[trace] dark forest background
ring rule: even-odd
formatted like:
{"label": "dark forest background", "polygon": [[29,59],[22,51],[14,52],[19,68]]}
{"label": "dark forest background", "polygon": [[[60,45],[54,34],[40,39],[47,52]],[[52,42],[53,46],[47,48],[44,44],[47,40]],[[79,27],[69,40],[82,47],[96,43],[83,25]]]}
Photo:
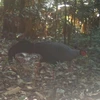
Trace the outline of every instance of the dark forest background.
{"label": "dark forest background", "polygon": [[95,29],[99,28],[100,24],[100,1],[98,0],[73,0],[54,0],[56,1],[50,0],[36,0],[38,1],[32,0],[1,0],[1,5],[0,9],[2,25],[2,37],[9,39],[11,38],[15,38],[20,36],[22,38],[29,38],[33,39],[40,38],[46,38],[50,36],[57,39],[61,37],[65,44],[66,42],[69,44],[73,36],[78,34],[85,35],[90,35],[90,39],[91,37],[92,33]]}
{"label": "dark forest background", "polygon": [[[0,0],[0,100],[100,100],[100,0]],[[10,47],[15,44],[19,41],[25,39],[31,42],[48,41],[60,42],[65,44],[72,48],[81,49],[87,51],[87,57],[80,57],[72,61],[70,67],[69,66],[69,62],[65,62],[61,63],[59,62],[55,65],[43,62],[41,64],[43,68],[40,73],[39,77],[35,78],[35,71],[38,65],[40,59],[40,55],[28,54],[15,54],[18,61],[14,60],[12,64],[8,64],[8,51]],[[67,70],[70,68],[73,68],[73,71]]]}

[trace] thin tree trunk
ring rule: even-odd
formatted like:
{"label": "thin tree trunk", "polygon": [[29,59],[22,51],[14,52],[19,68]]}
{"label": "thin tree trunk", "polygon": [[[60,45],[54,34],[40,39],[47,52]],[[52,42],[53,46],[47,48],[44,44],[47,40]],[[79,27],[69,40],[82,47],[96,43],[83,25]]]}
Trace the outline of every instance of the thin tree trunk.
{"label": "thin tree trunk", "polygon": [[62,0],[64,1],[65,9],[65,16],[64,29],[63,33],[64,37],[64,44],[66,44],[66,17],[67,13],[66,6],[66,0]]}
{"label": "thin tree trunk", "polygon": [[[74,28],[75,28],[75,18],[76,6],[76,0],[75,0],[74,11]],[[75,29],[74,29],[74,33],[75,33]]]}
{"label": "thin tree trunk", "polygon": [[55,26],[55,39],[57,36],[57,21],[58,9],[58,0],[56,0],[56,8],[55,21],[56,21]]}

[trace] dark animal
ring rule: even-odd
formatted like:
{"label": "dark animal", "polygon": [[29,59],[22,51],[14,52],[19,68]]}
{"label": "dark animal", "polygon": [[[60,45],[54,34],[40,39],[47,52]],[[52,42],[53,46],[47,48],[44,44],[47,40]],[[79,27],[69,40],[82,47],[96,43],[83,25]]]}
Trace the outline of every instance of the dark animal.
{"label": "dark animal", "polygon": [[20,41],[11,47],[8,51],[8,61],[11,62],[12,62],[13,58],[15,58],[15,55],[18,53],[24,53],[22,52],[29,53],[33,53],[33,44],[30,42],[26,40],[21,40],[23,41]]}
{"label": "dark animal", "polygon": [[42,42],[32,43],[26,40],[23,40],[19,42],[10,48],[8,52],[8,60],[11,61],[12,61],[12,59],[16,57],[14,56],[18,53],[26,52],[27,53],[36,53],[41,55],[42,57],[41,62],[55,63],[58,62],[70,61],[81,55],[84,56],[86,55],[86,51],[80,50],[72,49],[68,46],[64,44],[60,43],[52,42]]}

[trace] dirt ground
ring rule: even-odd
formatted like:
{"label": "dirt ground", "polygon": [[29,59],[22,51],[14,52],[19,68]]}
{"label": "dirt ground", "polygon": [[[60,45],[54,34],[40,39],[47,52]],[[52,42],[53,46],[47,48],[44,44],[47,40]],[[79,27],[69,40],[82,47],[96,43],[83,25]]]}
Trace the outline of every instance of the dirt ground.
{"label": "dirt ground", "polygon": [[0,39],[0,86],[0,100],[100,100],[100,43],[97,44],[97,45],[90,47],[88,47],[88,57],[80,57],[72,61],[70,65],[69,62],[60,63],[59,61],[56,65],[52,65],[44,62],[41,66],[42,66],[41,69],[40,74],[37,75],[36,73],[36,69],[38,64],[39,55],[33,54],[32,55],[26,54],[20,54],[16,55],[16,57],[19,61],[18,63],[15,59],[13,62],[13,64],[8,65],[8,58],[7,53],[9,48],[14,41],[13,40],[11,41],[3,39]]}

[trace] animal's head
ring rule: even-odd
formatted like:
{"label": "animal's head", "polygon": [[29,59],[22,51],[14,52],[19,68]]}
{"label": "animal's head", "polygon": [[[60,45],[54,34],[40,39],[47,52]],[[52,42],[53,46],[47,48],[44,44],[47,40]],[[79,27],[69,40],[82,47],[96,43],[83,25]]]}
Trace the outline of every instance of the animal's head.
{"label": "animal's head", "polygon": [[80,55],[85,56],[87,56],[87,51],[85,50],[80,50]]}

